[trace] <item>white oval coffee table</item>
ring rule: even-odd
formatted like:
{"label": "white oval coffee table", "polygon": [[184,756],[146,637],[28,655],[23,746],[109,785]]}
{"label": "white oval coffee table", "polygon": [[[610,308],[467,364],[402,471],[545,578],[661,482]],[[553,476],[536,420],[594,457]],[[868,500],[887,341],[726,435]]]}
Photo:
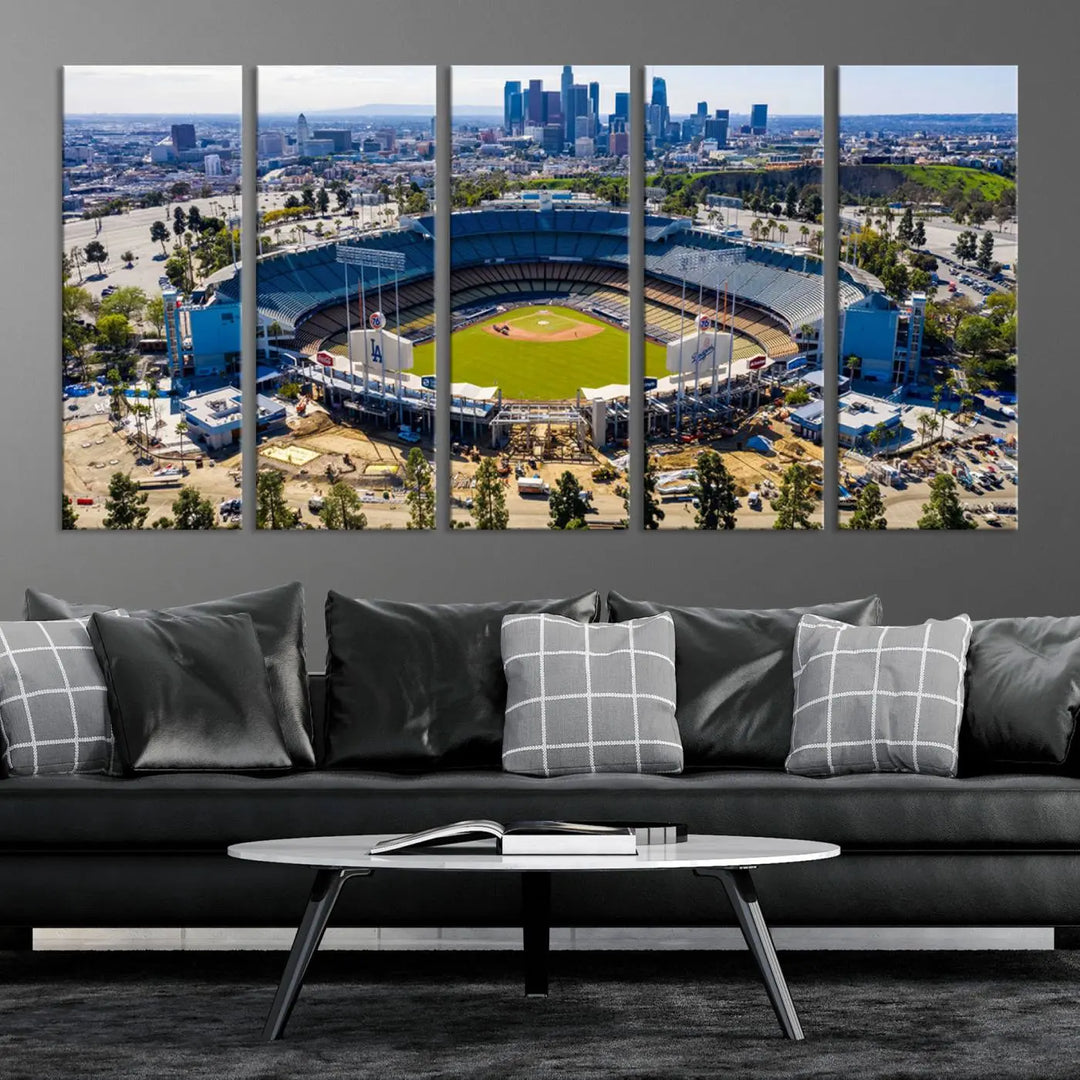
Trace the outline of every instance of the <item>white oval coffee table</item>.
{"label": "white oval coffee table", "polygon": [[394,834],[265,840],[231,845],[227,854],[238,859],[308,867],[317,870],[312,890],[262,1035],[267,1040],[280,1039],[301,989],[306,970],[321,940],[342,886],[350,878],[403,870],[439,872],[520,873],[523,890],[523,935],[526,995],[546,994],[550,917],[550,890],[552,873],[621,871],[650,872],[685,870],[720,881],[733,908],[745,940],[756,961],[780,1025],[788,1039],[804,1038],[754,887],[751,870],[759,866],[815,861],[839,856],[841,848],[831,843],[777,838],[693,834],[683,843],[645,847],[633,856],[502,856],[491,851],[490,843],[464,844],[424,851],[372,856],[370,847]]}

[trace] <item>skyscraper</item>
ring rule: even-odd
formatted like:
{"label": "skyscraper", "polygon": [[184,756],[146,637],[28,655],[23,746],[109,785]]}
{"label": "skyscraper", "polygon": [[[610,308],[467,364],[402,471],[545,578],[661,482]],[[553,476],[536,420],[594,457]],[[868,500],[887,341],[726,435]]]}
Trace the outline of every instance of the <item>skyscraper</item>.
{"label": "skyscraper", "polygon": [[706,101],[701,101],[697,103],[696,116],[703,120],[708,115],[708,106]]}
{"label": "skyscraper", "polygon": [[562,112],[562,95],[560,91],[544,91],[543,97],[544,101],[544,114],[543,118],[545,125],[554,124],[564,125],[564,118]]}
{"label": "skyscraper", "polygon": [[704,134],[706,138],[715,139],[719,148],[724,148],[727,144],[730,114],[728,109],[716,109],[714,117],[706,120],[704,127]]}
{"label": "skyscraper", "polygon": [[662,77],[654,76],[652,82],[652,87],[651,104],[660,106],[666,109],[667,103],[666,80]]}
{"label": "skyscraper", "polygon": [[627,92],[616,92],[615,97],[615,103],[614,116],[628,122],[630,113],[630,94]]}
{"label": "skyscraper", "polygon": [[182,151],[194,148],[196,144],[195,129],[193,124],[171,124],[171,139],[174,152],[178,154]]}
{"label": "skyscraper", "polygon": [[571,141],[573,136],[570,129],[573,123],[571,110],[570,91],[573,84],[573,73],[571,65],[564,65],[561,73],[560,96],[561,109],[566,131],[566,141]]}
{"label": "skyscraper", "polygon": [[594,129],[599,126],[599,107],[600,85],[598,81],[593,81],[588,84],[588,89],[590,112],[593,121]]}
{"label": "skyscraper", "polygon": [[513,128],[513,100],[515,94],[518,98],[518,107],[520,111],[521,81],[511,81],[507,80],[504,85],[504,111],[503,126],[506,133],[511,133]]}
{"label": "skyscraper", "polygon": [[767,104],[753,104],[751,107],[751,117],[750,124],[751,134],[756,135],[765,135],[767,128],[767,114],[768,108]]}
{"label": "skyscraper", "polygon": [[578,122],[580,118],[589,118],[589,106],[588,87],[584,84],[574,83],[569,89],[570,112],[566,119],[566,129],[570,134],[568,141],[572,143],[579,137],[579,130],[582,136],[591,134],[588,123],[585,126],[585,130],[581,132],[581,126]]}
{"label": "skyscraper", "polygon": [[528,123],[533,126],[543,126],[543,84],[541,79],[530,80],[528,88],[527,119]]}
{"label": "skyscraper", "polygon": [[302,113],[298,115],[297,126],[297,151],[299,156],[306,156],[310,134],[308,123],[304,114]]}

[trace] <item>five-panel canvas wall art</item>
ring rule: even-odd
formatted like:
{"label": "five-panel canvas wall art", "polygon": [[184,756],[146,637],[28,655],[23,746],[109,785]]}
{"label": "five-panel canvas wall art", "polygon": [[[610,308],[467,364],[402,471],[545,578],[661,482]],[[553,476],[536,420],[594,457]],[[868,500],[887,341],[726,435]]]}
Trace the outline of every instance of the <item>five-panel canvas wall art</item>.
{"label": "five-panel canvas wall art", "polygon": [[[449,444],[448,498],[453,529],[1013,529],[1018,524],[1017,277],[1017,75],[1015,67],[841,67],[838,116],[826,117],[822,66],[646,67],[567,65],[453,67],[448,152],[438,153],[435,66],[266,66],[258,68],[255,147],[243,145],[241,66],[76,66],[65,68],[62,176],[63,527],[79,529],[435,529],[437,514],[435,446]],[[448,346],[449,404],[436,400],[436,311]],[[449,244],[449,298],[436,294],[437,236]],[[242,201],[244,167],[256,169],[254,206]],[[254,506],[243,503],[243,468],[256,470]],[[634,339],[644,356],[644,378],[630,378]],[[254,379],[240,360],[254,337]],[[449,161],[449,185],[435,175]]]}

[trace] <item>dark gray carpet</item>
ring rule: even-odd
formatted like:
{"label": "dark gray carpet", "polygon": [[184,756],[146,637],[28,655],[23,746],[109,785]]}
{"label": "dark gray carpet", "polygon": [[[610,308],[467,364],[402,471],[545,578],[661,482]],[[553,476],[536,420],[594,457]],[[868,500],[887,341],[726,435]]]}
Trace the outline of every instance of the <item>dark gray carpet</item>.
{"label": "dark gray carpet", "polygon": [[281,953],[0,954],[0,1076],[8,1080],[84,1077],[220,1078],[507,1077],[549,1078],[592,1077],[1076,1077],[1080,1071],[1080,953],[827,953],[780,954],[808,1039],[800,1045],[784,1041],[748,957],[740,953],[554,954],[550,998],[524,999],[514,954],[324,954],[317,957],[283,1043],[263,1045],[259,1034],[283,961]]}

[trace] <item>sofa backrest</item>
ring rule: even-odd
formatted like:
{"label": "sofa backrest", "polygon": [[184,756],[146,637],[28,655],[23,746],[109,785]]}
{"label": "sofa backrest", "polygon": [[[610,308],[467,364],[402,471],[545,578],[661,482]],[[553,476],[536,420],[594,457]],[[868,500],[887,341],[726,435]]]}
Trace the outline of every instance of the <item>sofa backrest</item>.
{"label": "sofa backrest", "polygon": [[310,698],[313,740],[316,753],[316,761],[321,764],[324,756],[325,738],[324,724],[325,710],[325,675],[321,672],[309,672],[308,677]]}

